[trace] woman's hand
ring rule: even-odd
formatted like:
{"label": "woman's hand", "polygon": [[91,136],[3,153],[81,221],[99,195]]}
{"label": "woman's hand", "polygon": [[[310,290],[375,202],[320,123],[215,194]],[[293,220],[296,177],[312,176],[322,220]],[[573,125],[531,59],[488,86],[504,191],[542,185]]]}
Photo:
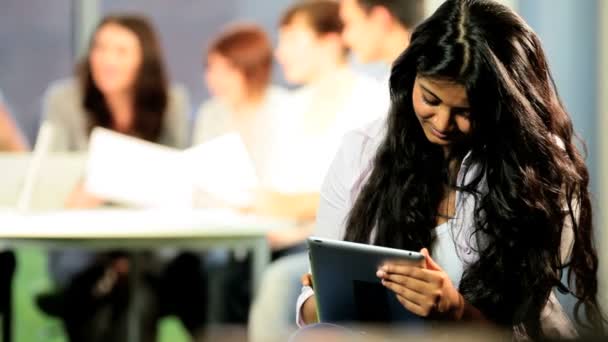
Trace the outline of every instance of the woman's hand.
{"label": "woman's hand", "polygon": [[66,202],[66,207],[72,209],[89,209],[99,207],[105,202],[101,199],[87,192],[84,187],[84,183],[80,183],[70,195]]}
{"label": "woman's hand", "polygon": [[425,257],[425,264],[421,266],[396,262],[388,262],[379,268],[377,276],[382,279],[382,284],[395,293],[400,303],[411,312],[422,317],[432,317],[453,320],[462,320],[465,307],[465,300],[452,283],[446,272],[439,267],[430,256],[427,249],[423,248],[421,252]]}
{"label": "woman's hand", "polygon": [[[306,325],[311,324],[319,322],[318,321],[316,306],[316,300],[314,295],[305,300],[301,309],[302,319]],[[309,273],[305,273],[301,278],[301,282],[303,286],[307,286],[311,287],[313,286],[312,279],[312,275]]]}

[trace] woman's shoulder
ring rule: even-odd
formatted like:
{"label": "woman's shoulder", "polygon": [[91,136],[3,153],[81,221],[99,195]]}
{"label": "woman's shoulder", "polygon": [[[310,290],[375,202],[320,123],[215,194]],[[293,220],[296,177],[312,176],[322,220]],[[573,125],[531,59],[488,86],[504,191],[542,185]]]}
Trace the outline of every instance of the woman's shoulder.
{"label": "woman's shoulder", "polygon": [[287,97],[289,96],[290,92],[289,90],[281,86],[273,84],[268,87],[268,97],[271,101],[274,100],[283,100]]}
{"label": "woman's shoulder", "polygon": [[381,117],[370,122],[351,131],[346,135],[345,140],[347,142],[352,141],[355,146],[357,146],[361,154],[371,155],[375,154],[376,150],[382,141],[386,133],[386,117]]}
{"label": "woman's shoulder", "polygon": [[268,89],[265,98],[260,114],[266,118],[264,119],[271,119],[269,120],[280,119],[287,112],[289,112],[289,108],[291,103],[291,94],[289,90],[280,86],[275,85],[271,85]]}
{"label": "woman's shoulder", "polygon": [[383,140],[385,134],[386,118],[379,118],[365,125],[352,130],[344,135],[340,149],[334,163],[339,163],[345,171],[353,172],[355,178],[363,177],[369,168],[378,148]]}
{"label": "woman's shoulder", "polygon": [[292,89],[286,90],[286,96],[293,105],[307,103],[313,100],[314,94],[314,87],[309,84],[307,85],[302,85]]}
{"label": "woman's shoulder", "polygon": [[230,113],[227,107],[220,102],[217,98],[211,98],[202,102],[196,110],[192,135],[192,143],[196,145],[223,134],[227,132],[229,128],[230,117]]}
{"label": "woman's shoulder", "polygon": [[208,123],[209,122],[213,122],[219,120],[223,120],[227,119],[231,115],[227,107],[221,103],[221,101],[216,98],[210,98],[205,100],[200,104],[195,113],[195,121],[198,122],[204,121]]}
{"label": "woman's shoulder", "polygon": [[76,79],[72,78],[66,78],[52,82],[47,88],[43,97],[43,111],[46,118],[49,119],[61,120],[65,122],[70,121],[78,122],[80,126],[84,125],[85,112],[82,105],[82,91]]}
{"label": "woman's shoulder", "polygon": [[189,110],[190,106],[190,100],[189,93],[183,85],[179,84],[172,84],[169,88],[168,99],[168,108],[169,112],[185,112]]}
{"label": "woman's shoulder", "polygon": [[52,82],[47,88],[44,95],[48,98],[61,99],[65,101],[70,100],[81,99],[81,91],[77,81],[73,78],[64,78]]}

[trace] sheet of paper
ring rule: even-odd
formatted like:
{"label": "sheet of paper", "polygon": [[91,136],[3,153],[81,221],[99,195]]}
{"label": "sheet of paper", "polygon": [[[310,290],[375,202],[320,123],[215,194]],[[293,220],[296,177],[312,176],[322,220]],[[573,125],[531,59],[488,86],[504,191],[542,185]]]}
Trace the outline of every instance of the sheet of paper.
{"label": "sheet of paper", "polygon": [[221,136],[208,142],[194,147],[183,152],[185,158],[188,162],[188,169],[195,191],[195,201],[202,206],[213,206],[214,202],[221,205],[240,207],[249,205],[252,200],[252,193],[260,184],[250,156],[241,138],[235,133]]}
{"label": "sheet of paper", "polygon": [[85,186],[88,191],[102,198],[138,207],[158,207],[181,208],[204,207],[241,207],[249,205],[252,200],[252,191],[258,187],[259,182],[252,162],[244,144],[237,134],[228,134],[184,151],[169,148],[96,127],[91,136]]}
{"label": "sheet of paper", "polygon": [[190,180],[184,176],[185,161],[180,150],[173,149],[116,133],[107,129],[96,128],[91,135],[85,187],[88,191],[102,198],[120,203],[141,207],[192,207],[192,188]]}

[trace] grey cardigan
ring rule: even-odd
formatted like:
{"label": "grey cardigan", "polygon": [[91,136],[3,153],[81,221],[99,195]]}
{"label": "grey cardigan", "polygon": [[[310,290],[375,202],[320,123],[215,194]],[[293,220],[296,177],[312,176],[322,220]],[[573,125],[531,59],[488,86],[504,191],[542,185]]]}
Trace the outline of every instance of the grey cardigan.
{"label": "grey cardigan", "polygon": [[[43,100],[43,119],[53,125],[53,137],[51,145],[51,151],[58,152],[83,152],[88,149],[89,131],[86,112],[82,105],[82,92],[75,79],[64,79],[52,83],[46,91]],[[187,147],[188,133],[187,125],[190,108],[188,94],[183,87],[173,85],[170,90],[168,108],[160,136],[157,143],[170,147],[181,148]]]}

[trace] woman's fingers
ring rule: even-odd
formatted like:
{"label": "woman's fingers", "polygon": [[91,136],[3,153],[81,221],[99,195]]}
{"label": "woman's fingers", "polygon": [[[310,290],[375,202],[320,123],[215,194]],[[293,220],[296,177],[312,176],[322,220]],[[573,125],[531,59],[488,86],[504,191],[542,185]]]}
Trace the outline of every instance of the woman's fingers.
{"label": "woman's fingers", "polygon": [[400,295],[396,295],[397,300],[404,306],[404,308],[408,310],[414,314],[423,317],[429,317],[433,314],[435,306],[434,304],[425,303],[421,305],[410,300]]}
{"label": "woman's fingers", "polygon": [[382,280],[382,284],[396,294],[411,302],[421,306],[426,305],[427,300],[426,296],[419,293],[397,283],[385,280]]}
{"label": "woman's fingers", "polygon": [[387,263],[380,267],[377,273],[377,276],[383,278],[387,275],[395,274],[405,276],[427,282],[433,282],[433,283],[437,281],[437,276],[435,271],[431,271],[420,267],[402,264]]}
{"label": "woman's fingers", "polygon": [[395,294],[397,299],[406,309],[415,314],[422,317],[428,317],[432,314],[435,307],[435,304],[427,301],[425,297],[412,291],[405,289],[399,289],[399,286],[391,282],[383,281],[383,285],[392,290]]}
{"label": "woman's fingers", "polygon": [[414,278],[397,274],[385,274],[381,279],[388,281],[398,284],[421,294],[430,293],[433,291],[433,286],[430,286],[430,283]]}
{"label": "woman's fingers", "polygon": [[454,317],[459,320],[458,312],[462,311],[463,302],[462,297],[455,287],[447,274],[430,256],[427,249],[422,249],[421,252],[426,258],[426,262],[424,267],[396,262],[388,262],[377,270],[377,276],[382,279],[382,284],[397,295],[402,305],[412,312],[421,316],[427,317],[431,315],[438,315],[438,317]]}
{"label": "woman's fingers", "polygon": [[424,313],[427,312],[419,305],[408,300],[398,295],[396,295],[397,300],[409,311],[419,316],[425,317],[429,315]]}
{"label": "woman's fingers", "polygon": [[427,248],[422,248],[420,252],[421,254],[425,256],[425,260],[426,268],[432,270],[443,271],[441,267],[433,260]]}

